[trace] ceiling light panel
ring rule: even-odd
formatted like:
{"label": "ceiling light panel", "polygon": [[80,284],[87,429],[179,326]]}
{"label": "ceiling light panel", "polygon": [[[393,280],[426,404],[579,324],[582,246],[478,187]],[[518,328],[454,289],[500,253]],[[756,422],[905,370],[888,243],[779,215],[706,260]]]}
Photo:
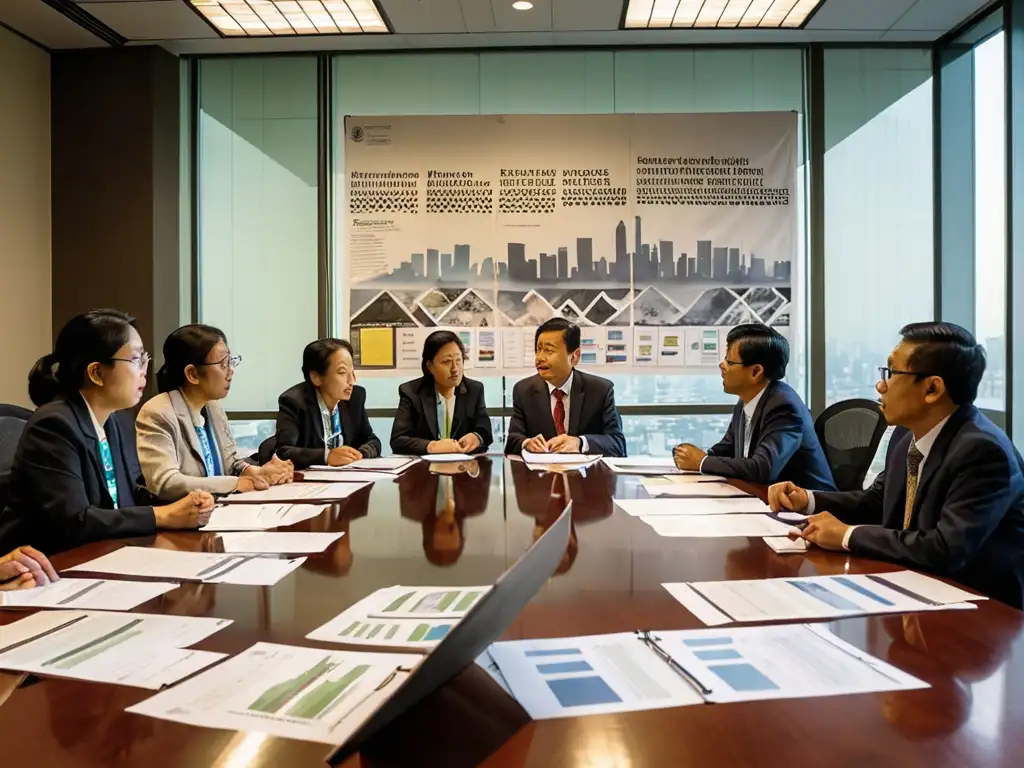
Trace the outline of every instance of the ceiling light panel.
{"label": "ceiling light panel", "polygon": [[355,34],[364,33],[387,34],[391,32],[374,0],[184,0],[223,35],[231,37],[252,37]]}
{"label": "ceiling light panel", "polygon": [[705,28],[800,28],[825,0],[629,0],[623,24],[627,29]]}

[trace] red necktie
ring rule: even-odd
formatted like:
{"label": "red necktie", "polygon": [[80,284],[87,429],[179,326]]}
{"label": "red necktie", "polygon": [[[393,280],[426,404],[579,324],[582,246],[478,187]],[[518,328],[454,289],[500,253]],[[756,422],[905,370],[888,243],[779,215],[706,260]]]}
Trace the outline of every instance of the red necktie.
{"label": "red necktie", "polygon": [[559,389],[555,389],[552,393],[556,400],[553,414],[556,433],[558,435],[562,435],[566,433],[565,424],[565,407],[563,401],[565,393]]}

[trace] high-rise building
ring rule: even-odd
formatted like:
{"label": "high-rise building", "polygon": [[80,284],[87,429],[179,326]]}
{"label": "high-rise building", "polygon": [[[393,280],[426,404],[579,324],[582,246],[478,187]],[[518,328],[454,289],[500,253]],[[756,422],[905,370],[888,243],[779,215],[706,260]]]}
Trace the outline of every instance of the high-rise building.
{"label": "high-rise building", "polygon": [[568,255],[568,249],[564,247],[559,247],[557,253],[557,276],[559,280],[569,280]]}
{"label": "high-rise building", "polygon": [[557,261],[555,256],[541,253],[539,257],[539,274],[540,280],[544,280],[553,281],[557,280]]}
{"label": "high-rise building", "polygon": [[687,278],[687,255],[684,253],[678,257],[676,265],[676,279],[681,280]]}
{"label": "high-rise building", "polygon": [[480,269],[480,277],[488,279],[492,279],[494,275],[494,263],[492,257],[488,257],[483,260]]}
{"label": "high-rise building", "polygon": [[[697,272],[696,276],[703,279],[710,279],[712,274],[712,245],[711,241],[697,241]],[[691,275],[694,275],[691,269]]]}
{"label": "high-rise building", "polygon": [[433,249],[427,249],[427,278],[434,280],[438,279],[440,275],[439,270],[439,258],[438,251]]}
{"label": "high-rise building", "polygon": [[740,248],[729,248],[728,277],[733,278],[740,276]]}
{"label": "high-rise building", "polygon": [[675,273],[674,248],[674,242],[662,240],[659,245],[660,259],[660,263],[659,276],[663,279],[675,279]]}
{"label": "high-rise building", "polygon": [[748,276],[751,280],[762,281],[766,279],[765,260],[757,257],[751,253],[750,262],[750,266]]}
{"label": "high-rise building", "polygon": [[616,228],[616,240],[615,261],[613,267],[613,274],[616,279],[624,281],[628,281],[629,277],[629,257],[627,243],[626,228],[624,222],[620,220]]}
{"label": "high-rise building", "polygon": [[536,259],[531,259],[527,261],[526,268],[526,276],[529,281],[536,282],[538,275],[538,263]]}
{"label": "high-rise building", "polygon": [[453,276],[452,267],[452,254],[448,253],[441,253],[441,274],[442,278],[450,278]]}
{"label": "high-rise building", "polygon": [[608,277],[608,262],[603,256],[599,261],[597,265],[597,278],[601,280],[606,280]]}
{"label": "high-rise building", "polygon": [[728,257],[728,248],[722,247],[715,247],[713,250],[713,266],[712,277],[716,280],[721,280],[727,277]]}
{"label": "high-rise building", "polygon": [[528,279],[526,268],[525,249],[525,244],[519,243],[507,243],[507,266],[509,278],[514,281],[524,280]]}
{"label": "high-rise building", "polygon": [[687,279],[694,279],[699,276],[697,269],[697,261],[696,257],[688,257],[687,262]]}
{"label": "high-rise building", "polygon": [[791,261],[777,261],[773,263],[773,277],[777,280],[791,280]]}
{"label": "high-rise building", "polygon": [[642,238],[641,217],[636,215],[635,220],[635,234],[634,255],[640,255],[643,241]]}
{"label": "high-rise building", "polygon": [[463,276],[469,273],[470,251],[470,246],[467,244],[456,244],[454,248],[454,258],[453,269],[455,274],[459,276]]}
{"label": "high-rise building", "polygon": [[592,238],[577,238],[577,263],[579,271],[579,278],[587,280],[592,279],[594,275]]}
{"label": "high-rise building", "polygon": [[425,277],[424,268],[424,253],[412,253],[411,258],[412,268],[414,277]]}
{"label": "high-rise building", "polygon": [[502,280],[508,278],[509,272],[508,265],[503,262],[497,262],[498,270],[499,280]]}

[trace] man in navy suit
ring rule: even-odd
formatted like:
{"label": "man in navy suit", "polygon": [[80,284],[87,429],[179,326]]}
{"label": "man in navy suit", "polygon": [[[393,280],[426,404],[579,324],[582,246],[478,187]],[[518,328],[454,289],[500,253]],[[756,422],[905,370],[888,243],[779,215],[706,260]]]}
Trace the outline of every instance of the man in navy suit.
{"label": "man in navy suit", "polygon": [[972,405],[985,369],[985,352],[968,331],[951,323],[912,323],[901,330],[902,340],[894,349],[876,387],[886,421],[901,428],[889,442],[885,469],[867,490],[842,493],[812,493],[788,481],[768,489],[771,508],[804,511],[811,515],[801,537],[825,549],[849,552],[943,575],[1020,609],[1024,592],[1024,463],[1007,436]]}
{"label": "man in navy suit", "polygon": [[814,490],[836,490],[830,469],[816,434],[810,412],[797,393],[781,380],[785,375],[789,359],[788,341],[775,329],[763,324],[745,324],[732,329],[728,335],[726,354],[720,365],[724,392],[739,397],[730,426],[722,441],[705,452],[696,446],[684,443],[673,450],[677,468],[764,484],[787,480]]}
{"label": "man in navy suit", "polygon": [[517,383],[513,390],[513,414],[509,424],[505,454],[520,454],[523,450],[534,452],[601,454],[620,458],[626,456],[626,446],[620,418],[615,406],[613,386],[610,381],[575,369],[580,357],[581,333],[579,327],[562,318],[552,318],[539,327],[535,335],[535,362],[538,374]]}

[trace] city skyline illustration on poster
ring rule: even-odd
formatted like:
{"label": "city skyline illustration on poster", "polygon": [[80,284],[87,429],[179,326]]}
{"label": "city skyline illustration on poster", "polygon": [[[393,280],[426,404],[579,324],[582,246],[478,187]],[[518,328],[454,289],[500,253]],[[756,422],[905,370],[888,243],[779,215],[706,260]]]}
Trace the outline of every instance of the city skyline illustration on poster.
{"label": "city skyline illustration on poster", "polygon": [[556,315],[579,324],[582,334],[581,364],[587,367],[704,369],[721,362],[727,330],[742,322],[766,322],[788,335],[793,306],[792,280],[797,248],[797,120],[794,112],[651,115],[346,117],[345,122],[345,242],[348,277],[348,329],[361,369],[419,369],[423,338],[440,327],[457,332],[467,348],[467,369],[521,370],[533,368],[533,334],[539,324]]}

